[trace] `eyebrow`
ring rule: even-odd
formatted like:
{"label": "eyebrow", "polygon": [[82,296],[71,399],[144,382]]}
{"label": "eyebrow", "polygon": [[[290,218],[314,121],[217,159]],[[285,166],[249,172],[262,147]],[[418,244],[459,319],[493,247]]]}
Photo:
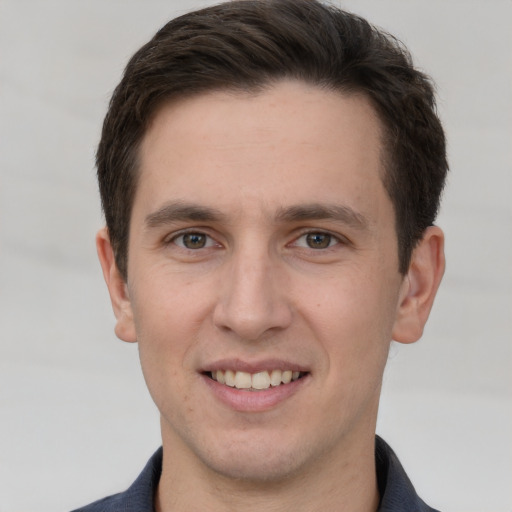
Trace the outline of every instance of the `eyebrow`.
{"label": "eyebrow", "polygon": [[[367,229],[369,224],[366,217],[347,206],[327,204],[313,203],[302,205],[294,205],[279,209],[274,219],[279,223],[287,223],[317,220],[332,220],[340,222],[356,229]],[[208,222],[224,222],[227,216],[218,209],[178,201],[167,203],[157,210],[147,215],[145,219],[145,225],[149,228],[153,228],[179,221]]]}
{"label": "eyebrow", "polygon": [[353,228],[362,230],[369,228],[369,223],[366,217],[349,207],[340,205],[313,203],[314,204],[299,205],[282,208],[277,214],[276,219],[281,222],[297,222],[313,220],[332,220],[341,222]]}
{"label": "eyebrow", "polygon": [[172,202],[165,204],[157,210],[147,215],[145,219],[145,223],[147,227],[152,228],[179,221],[219,222],[226,217],[218,210],[213,208],[195,205],[182,202]]}

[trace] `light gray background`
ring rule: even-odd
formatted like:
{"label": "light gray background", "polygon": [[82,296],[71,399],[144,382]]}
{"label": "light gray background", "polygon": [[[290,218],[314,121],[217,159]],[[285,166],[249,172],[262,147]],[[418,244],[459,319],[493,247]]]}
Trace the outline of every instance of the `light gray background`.
{"label": "light gray background", "polygon": [[[113,333],[113,317],[94,250],[94,233],[102,223],[94,175],[93,156],[108,98],[129,56],[173,15],[209,2],[199,1],[87,0],[0,0],[0,511],[64,511],[127,487],[159,444],[158,414],[148,395],[139,369],[136,346],[119,343]],[[439,222],[447,234],[448,269],[423,341],[411,346],[393,346],[386,375],[378,430],[397,452],[421,495],[433,506],[449,511],[512,511],[512,353],[511,334],[512,298],[511,168],[512,102],[512,2],[508,0],[353,0],[340,3],[399,36],[411,48],[417,63],[435,77],[439,90],[439,110],[448,134],[451,173]]]}

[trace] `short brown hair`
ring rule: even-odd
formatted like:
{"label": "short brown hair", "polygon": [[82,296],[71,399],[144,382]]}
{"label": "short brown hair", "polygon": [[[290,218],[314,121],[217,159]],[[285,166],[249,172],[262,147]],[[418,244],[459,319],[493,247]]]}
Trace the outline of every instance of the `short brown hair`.
{"label": "short brown hair", "polygon": [[138,177],[138,150],[149,122],[164,102],[216,90],[258,91],[281,79],[295,79],[330,90],[362,93],[371,101],[382,123],[384,131],[384,163],[383,182],[394,206],[397,230],[400,273],[407,273],[412,250],[427,227],[435,221],[448,167],[443,129],[436,113],[433,86],[429,78],[414,68],[409,54],[399,41],[355,15],[314,0],[237,0],[192,12],[170,21],[131,58],[110,102],[97,153],[98,178],[103,209],[118,268],[126,280],[127,274],[127,254],[130,218]]}

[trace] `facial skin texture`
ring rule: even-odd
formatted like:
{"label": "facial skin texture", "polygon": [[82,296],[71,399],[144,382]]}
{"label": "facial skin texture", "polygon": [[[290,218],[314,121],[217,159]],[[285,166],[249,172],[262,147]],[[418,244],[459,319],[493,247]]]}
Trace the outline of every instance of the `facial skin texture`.
{"label": "facial skin texture", "polygon": [[[391,338],[407,343],[419,339],[443,272],[443,234],[438,228],[430,227],[414,253],[408,275],[398,273],[398,255],[393,206],[382,184],[380,123],[365,97],[347,96],[297,82],[281,82],[258,94],[215,92],[167,105],[156,114],[141,147],[140,176],[131,221],[126,284],[116,269],[106,229],[97,234],[98,250],[117,319],[116,333],[122,340],[139,343],[142,367],[151,394],[160,411],[164,449],[164,467],[157,500],[160,510],[259,510],[262,505],[272,510],[375,510],[378,502],[373,455],[374,435],[381,381]],[[289,385],[258,392],[231,389],[210,379],[206,372],[217,369],[255,371],[274,368],[301,370],[305,376]],[[184,232],[205,235],[206,245],[201,248],[203,238],[183,237]],[[315,240],[327,248],[312,248],[307,244]],[[199,248],[185,248],[189,240]]]}

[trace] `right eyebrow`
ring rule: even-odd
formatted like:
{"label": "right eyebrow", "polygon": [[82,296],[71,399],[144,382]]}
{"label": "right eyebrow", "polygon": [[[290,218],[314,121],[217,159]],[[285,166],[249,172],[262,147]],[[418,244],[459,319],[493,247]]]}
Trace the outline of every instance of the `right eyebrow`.
{"label": "right eyebrow", "polygon": [[369,221],[364,215],[347,206],[333,204],[311,203],[313,204],[296,205],[281,209],[277,215],[277,219],[282,222],[295,222],[315,220],[332,220],[341,222],[355,229],[363,230],[367,230],[369,226]]}
{"label": "right eyebrow", "polygon": [[145,219],[145,225],[149,228],[153,228],[179,221],[220,222],[225,216],[219,210],[194,204],[178,201],[166,203],[157,210],[147,215]]}

